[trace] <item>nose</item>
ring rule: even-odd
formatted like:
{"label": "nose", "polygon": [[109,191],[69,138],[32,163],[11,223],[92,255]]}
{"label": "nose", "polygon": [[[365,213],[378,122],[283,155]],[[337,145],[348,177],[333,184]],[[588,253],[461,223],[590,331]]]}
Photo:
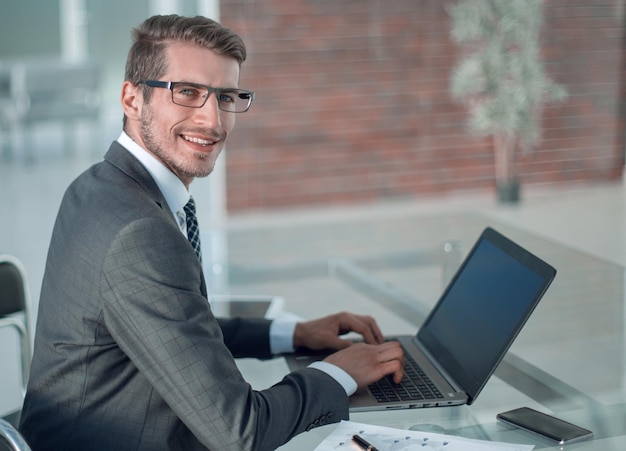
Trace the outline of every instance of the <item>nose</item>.
{"label": "nose", "polygon": [[221,118],[222,112],[219,108],[217,98],[215,93],[210,93],[204,105],[200,108],[196,108],[196,113],[194,119],[199,123],[213,127],[221,125]]}

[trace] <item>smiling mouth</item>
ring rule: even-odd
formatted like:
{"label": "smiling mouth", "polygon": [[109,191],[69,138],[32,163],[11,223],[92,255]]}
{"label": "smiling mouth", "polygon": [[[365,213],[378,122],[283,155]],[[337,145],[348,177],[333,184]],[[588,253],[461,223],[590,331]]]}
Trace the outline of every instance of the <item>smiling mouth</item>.
{"label": "smiling mouth", "polygon": [[182,138],[187,141],[193,143],[198,144],[202,146],[207,146],[215,144],[218,141],[210,141],[208,140],[195,137],[185,136],[187,135],[181,135]]}

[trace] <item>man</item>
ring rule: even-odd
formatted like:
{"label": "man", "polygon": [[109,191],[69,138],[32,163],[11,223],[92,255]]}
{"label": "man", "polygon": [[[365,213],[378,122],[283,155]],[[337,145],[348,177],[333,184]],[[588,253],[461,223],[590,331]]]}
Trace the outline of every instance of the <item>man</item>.
{"label": "man", "polygon": [[[190,197],[188,188],[194,178],[208,176],[235,123],[236,114],[247,111],[254,94],[238,88],[240,66],[247,54],[242,41],[234,32],[209,19],[158,15],[145,21],[134,33],[134,42],[128,57],[121,97],[124,114],[124,131],[100,162],[73,181],[64,196],[53,232],[42,289],[31,375],[19,428],[34,449],[92,450],[239,449],[272,450],[304,430],[348,417],[348,394],[390,373],[399,382],[403,373],[403,353],[395,343],[382,343],[382,334],[372,318],[344,313],[293,325],[263,320],[216,319],[210,310],[195,237],[194,213],[186,209]],[[238,371],[233,356],[267,357],[298,346],[340,350],[313,367],[287,375],[279,384],[262,391],[253,391]],[[365,343],[351,345],[338,336],[351,330],[362,334]]]}

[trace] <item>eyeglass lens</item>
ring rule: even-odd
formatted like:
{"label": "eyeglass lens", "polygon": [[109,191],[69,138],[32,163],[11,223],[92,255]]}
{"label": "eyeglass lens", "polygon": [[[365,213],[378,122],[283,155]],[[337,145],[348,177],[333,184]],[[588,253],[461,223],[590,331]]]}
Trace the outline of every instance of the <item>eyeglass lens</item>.
{"label": "eyeglass lens", "polygon": [[208,98],[211,92],[215,93],[220,109],[230,112],[242,112],[248,109],[252,100],[252,96],[249,92],[235,89],[226,89],[212,88],[199,85],[179,83],[175,83],[172,87],[172,98],[173,102],[182,106],[193,107],[202,107]]}

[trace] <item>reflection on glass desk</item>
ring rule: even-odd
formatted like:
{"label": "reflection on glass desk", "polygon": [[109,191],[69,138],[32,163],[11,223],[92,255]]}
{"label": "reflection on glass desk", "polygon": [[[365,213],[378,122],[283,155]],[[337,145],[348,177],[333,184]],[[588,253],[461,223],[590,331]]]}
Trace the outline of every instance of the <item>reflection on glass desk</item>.
{"label": "reflection on glass desk", "polygon": [[261,295],[214,295],[210,297],[211,308],[215,315],[226,318],[234,317],[247,318],[261,318],[274,319],[280,314],[283,308],[284,302],[283,298],[279,296]]}
{"label": "reflection on glass desk", "polygon": [[[351,414],[353,421],[406,429],[423,430],[472,438],[532,444],[538,449],[555,447],[549,441],[496,421],[496,413],[522,406],[529,406],[592,430],[596,437],[591,441],[569,445],[566,449],[622,449],[626,443],[626,313],[624,307],[624,268],[510,226],[472,215],[452,215],[436,217],[412,217],[406,216],[362,223],[350,221],[262,230],[229,232],[229,279],[231,290],[238,293],[263,292],[277,293],[285,299],[285,309],[308,319],[339,310],[349,310],[374,315],[385,334],[414,332],[438,298],[446,282],[485,226],[491,226],[536,254],[558,269],[557,277],[474,405]],[[256,389],[266,388],[280,379],[288,370],[282,358],[264,362],[245,360],[239,362],[241,370]],[[313,449],[335,427],[331,424],[300,435],[281,448],[285,450]]]}

